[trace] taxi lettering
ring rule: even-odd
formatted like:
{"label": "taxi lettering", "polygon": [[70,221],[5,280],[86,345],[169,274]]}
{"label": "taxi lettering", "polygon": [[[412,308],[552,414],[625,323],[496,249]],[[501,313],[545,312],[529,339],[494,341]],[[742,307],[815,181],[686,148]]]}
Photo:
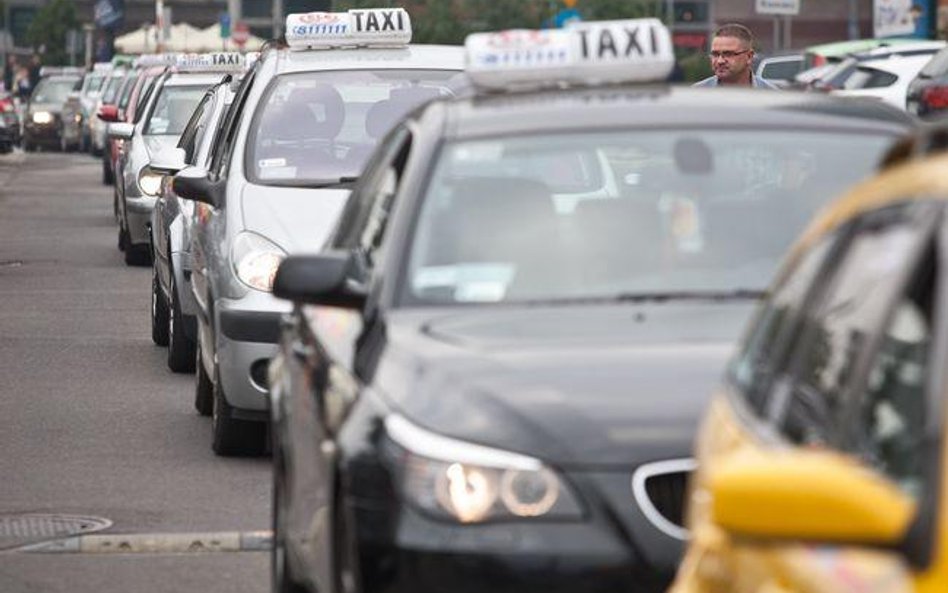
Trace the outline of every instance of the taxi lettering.
{"label": "taxi lettering", "polygon": [[358,11],[354,10],[349,12],[355,19],[355,30],[359,32],[371,32],[400,31],[404,30],[403,11],[399,10],[388,10]]}
{"label": "taxi lettering", "polygon": [[228,54],[215,54],[211,56],[211,64],[217,66],[241,66],[241,59],[239,54],[230,53]]}
{"label": "taxi lettering", "polygon": [[581,56],[582,60],[610,58],[628,58],[634,55],[643,56],[653,55],[659,53],[658,39],[654,27],[648,27],[648,40],[650,46],[648,50],[644,49],[640,39],[640,27],[634,27],[587,29],[576,30],[580,37]]}

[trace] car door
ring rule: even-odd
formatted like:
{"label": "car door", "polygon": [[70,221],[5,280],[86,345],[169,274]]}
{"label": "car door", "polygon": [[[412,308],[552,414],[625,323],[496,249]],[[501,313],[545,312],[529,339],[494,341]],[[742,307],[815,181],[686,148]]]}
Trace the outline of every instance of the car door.
{"label": "car door", "polygon": [[[336,506],[339,493],[338,454],[337,437],[348,413],[366,382],[358,367],[360,356],[372,341],[373,329],[382,323],[377,319],[365,319],[366,312],[308,306],[294,312],[280,347],[287,381],[281,398],[281,436],[290,452],[285,459],[287,476],[286,513],[287,552],[292,561],[302,568],[297,574],[317,575],[328,580],[317,584],[317,591],[333,591],[336,583],[332,582],[334,545],[333,528],[343,510]],[[333,247],[354,251],[359,264],[353,281],[368,286],[381,274],[381,249],[411,141],[411,135],[406,128],[399,128],[378,149],[342,213]]]}
{"label": "car door", "polygon": [[[892,480],[921,499],[926,487],[920,471],[931,453],[914,436],[924,433],[927,399],[923,377],[928,376],[928,354],[933,333],[934,284],[932,250],[934,229],[942,207],[914,202],[860,215],[852,224],[853,231],[827,276],[817,277],[816,295],[801,315],[790,346],[787,366],[756,403],[770,432],[771,442],[758,442],[754,447],[785,447],[834,451],[857,459],[869,470]],[[794,542],[736,542],[729,558],[735,591],[823,593],[853,590],[855,582],[867,590],[912,591],[912,570],[909,562],[897,552],[850,545],[816,545]]]}

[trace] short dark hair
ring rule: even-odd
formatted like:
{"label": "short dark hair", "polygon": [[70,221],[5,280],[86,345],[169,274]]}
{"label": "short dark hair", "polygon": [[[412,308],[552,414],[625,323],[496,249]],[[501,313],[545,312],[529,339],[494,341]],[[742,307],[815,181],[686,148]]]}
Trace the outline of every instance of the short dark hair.
{"label": "short dark hair", "polygon": [[721,37],[730,37],[737,38],[743,41],[752,49],[755,45],[755,39],[753,33],[746,26],[736,23],[728,23],[716,29],[713,35],[714,38]]}

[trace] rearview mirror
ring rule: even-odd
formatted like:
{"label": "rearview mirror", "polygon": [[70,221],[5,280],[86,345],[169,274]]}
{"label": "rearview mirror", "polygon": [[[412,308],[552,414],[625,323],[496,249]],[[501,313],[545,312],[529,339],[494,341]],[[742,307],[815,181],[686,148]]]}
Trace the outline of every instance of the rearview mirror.
{"label": "rearview mirror", "polygon": [[318,255],[287,257],[278,268],[273,285],[273,293],[276,297],[303,303],[351,309],[362,309],[366,299],[366,289],[353,279],[356,263],[351,251],[329,251]]}
{"label": "rearview mirror", "polygon": [[172,183],[172,189],[179,197],[207,204],[216,208],[220,207],[224,200],[224,181],[211,181],[206,170],[200,167],[188,167],[175,174]]}
{"label": "rearview mirror", "polygon": [[165,147],[157,153],[150,163],[150,168],[155,171],[167,175],[173,175],[183,169],[187,166],[185,159],[186,154],[184,149],[177,147]]}
{"label": "rearview mirror", "polygon": [[915,502],[891,482],[854,461],[837,454],[819,451],[740,454],[723,461],[721,466],[712,470],[709,476],[715,522],[726,530],[744,536],[825,542],[895,546],[903,539],[915,513]]}
{"label": "rearview mirror", "polygon": [[107,131],[108,137],[113,138],[127,140],[133,137],[135,128],[133,124],[122,122],[115,122],[108,125]]}
{"label": "rearview mirror", "polygon": [[118,122],[118,109],[116,105],[103,105],[99,107],[96,115],[101,121],[108,122]]}

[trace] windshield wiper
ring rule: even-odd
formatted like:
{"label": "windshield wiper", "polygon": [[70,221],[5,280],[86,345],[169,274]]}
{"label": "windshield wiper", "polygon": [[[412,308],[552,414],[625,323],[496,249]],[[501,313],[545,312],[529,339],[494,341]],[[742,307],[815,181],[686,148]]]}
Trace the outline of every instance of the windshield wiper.
{"label": "windshield wiper", "polygon": [[509,301],[513,305],[519,304],[536,305],[561,305],[607,303],[647,303],[651,302],[660,303],[671,301],[737,301],[750,300],[755,301],[765,298],[768,294],[766,290],[746,289],[734,289],[732,290],[699,290],[622,293],[611,295],[585,296],[542,299],[532,299],[521,301]]}

